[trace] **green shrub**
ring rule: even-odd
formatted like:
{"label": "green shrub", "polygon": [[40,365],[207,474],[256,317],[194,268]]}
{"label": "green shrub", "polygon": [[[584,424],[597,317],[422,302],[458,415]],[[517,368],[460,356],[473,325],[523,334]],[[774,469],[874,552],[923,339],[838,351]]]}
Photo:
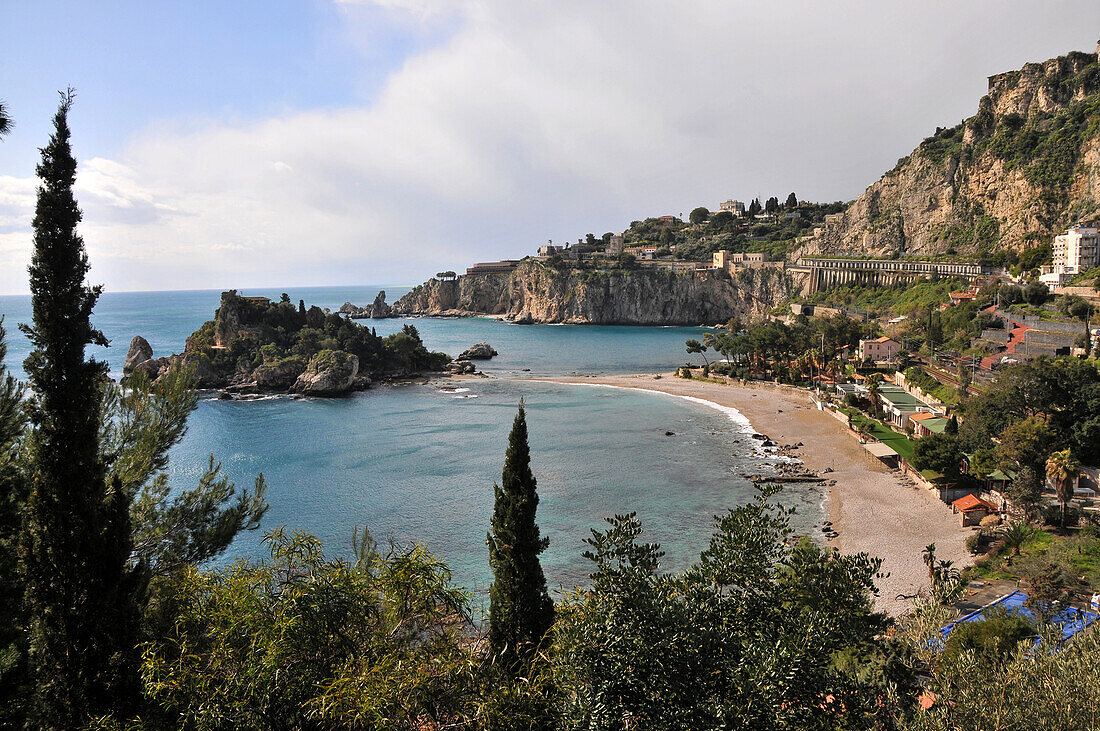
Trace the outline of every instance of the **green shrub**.
{"label": "green shrub", "polygon": [[945,659],[952,660],[964,652],[972,652],[991,664],[1006,661],[1016,650],[1019,643],[1035,638],[1037,632],[1035,626],[1021,616],[994,611],[988,614],[982,620],[966,622],[956,625],[949,634],[944,652]]}

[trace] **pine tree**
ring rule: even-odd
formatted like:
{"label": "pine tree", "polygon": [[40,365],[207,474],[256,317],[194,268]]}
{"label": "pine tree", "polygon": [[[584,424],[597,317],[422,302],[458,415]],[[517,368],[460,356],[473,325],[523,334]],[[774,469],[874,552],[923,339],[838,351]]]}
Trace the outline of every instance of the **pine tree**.
{"label": "pine tree", "polygon": [[20,555],[29,619],[29,657],[34,689],[34,725],[45,728],[77,728],[90,718],[123,708],[136,688],[135,657],[138,623],[139,574],[126,569],[131,547],[129,500],[117,484],[109,484],[99,447],[102,397],[106,383],[106,364],[84,356],[87,344],[107,345],[105,337],[91,325],[90,316],[102,289],[84,284],[89,265],[83,241],[75,229],[82,217],[72,192],[76,171],[67,119],[74,93],[66,91],[54,119],[54,130],[36,172],[41,179],[33,223],[34,251],[29,271],[33,310],[33,326],[20,325],[34,347],[24,364],[31,389],[28,464],[30,488],[20,540]]}
{"label": "pine tree", "polygon": [[500,486],[494,485],[495,505],[491,523],[492,531],[487,537],[490,562],[494,577],[490,592],[489,637],[492,651],[511,667],[519,660],[529,658],[539,646],[553,621],[553,604],[548,594],[546,582],[538,557],[548,546],[548,539],[541,538],[535,519],[538,501],[536,480],[530,468],[530,455],[524,405],[521,401],[511,432]]}
{"label": "pine tree", "polygon": [[789,209],[795,208],[798,204],[798,200],[794,192],[791,192],[788,196],[785,203],[785,207]]}

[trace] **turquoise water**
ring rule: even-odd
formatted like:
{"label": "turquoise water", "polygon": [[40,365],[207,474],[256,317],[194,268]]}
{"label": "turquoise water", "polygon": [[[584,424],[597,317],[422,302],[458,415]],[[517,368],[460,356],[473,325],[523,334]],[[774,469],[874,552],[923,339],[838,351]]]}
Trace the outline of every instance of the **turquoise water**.
{"label": "turquoise water", "polygon": [[[647,528],[648,537],[665,545],[667,568],[683,567],[705,549],[713,516],[752,497],[752,487],[740,474],[759,472],[764,457],[756,453],[744,419],[682,399],[639,391],[523,381],[510,376],[551,375],[661,371],[685,360],[684,339],[698,336],[698,329],[570,326],[519,326],[482,318],[414,320],[428,347],[452,353],[485,339],[502,354],[482,366],[493,378],[450,383],[470,390],[450,393],[431,385],[382,386],[346,399],[297,401],[280,397],[248,402],[202,401],[190,421],[189,433],[172,454],[170,473],[174,486],[193,485],[213,452],[236,484],[247,487],[261,470],[269,483],[266,530],[279,525],[316,534],[336,553],[349,553],[353,527],[367,526],[380,544],[421,541],[450,563],[457,581],[482,596],[490,578],[484,544],[492,507],[492,484],[499,478],[511,422],[520,397],[526,399],[534,471],[540,483],[539,526],[552,543],[543,559],[550,585],[569,587],[586,582],[583,539],[608,516],[636,510]],[[180,350],[184,340],[218,306],[218,291],[104,294],[94,321],[116,345],[101,353],[118,373],[132,335],[145,335],[157,355]],[[18,374],[28,346],[13,324],[29,321],[29,297],[0,297],[10,347],[8,363]],[[373,300],[376,287],[285,290],[293,298],[335,309],[347,299],[358,304]],[[784,499],[800,507],[799,529],[808,533],[820,519],[819,489],[799,487],[789,490]],[[260,555],[260,532],[240,536],[227,558]],[[380,334],[399,329],[405,320],[370,321]],[[278,296],[281,290],[250,290],[246,293]],[[391,302],[405,290],[386,287]]]}

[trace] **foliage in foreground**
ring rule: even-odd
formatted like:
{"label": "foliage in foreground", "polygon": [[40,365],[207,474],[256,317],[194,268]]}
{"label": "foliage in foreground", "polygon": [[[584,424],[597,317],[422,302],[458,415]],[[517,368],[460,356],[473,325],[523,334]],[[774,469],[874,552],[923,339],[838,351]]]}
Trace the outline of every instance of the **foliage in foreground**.
{"label": "foliage in foreground", "polygon": [[893,701],[909,686],[908,669],[890,659],[890,648],[878,638],[888,625],[887,617],[873,612],[871,598],[880,561],[863,554],[843,556],[804,540],[790,546],[789,512],[767,503],[775,488],[763,490],[757,500],[717,518],[711,544],[694,566],[680,574],[660,573],[660,547],[640,542],[641,526],[634,514],[614,517],[606,531],[593,533],[586,556],[595,564],[591,590],[574,592],[563,607],[555,630],[554,679],[561,695],[561,727],[578,729],[662,728],[669,729],[732,728],[871,728],[893,716]]}
{"label": "foliage in foreground", "polygon": [[[926,685],[926,699],[933,701],[931,708],[915,711],[906,728],[916,731],[1031,731],[1035,729],[1054,731],[1076,731],[1100,728],[1100,686],[1096,682],[1096,668],[1100,667],[1100,635],[1094,630],[1081,633],[1068,645],[1062,642],[1060,632],[1041,627],[1038,643],[1034,634],[1015,643],[1009,640],[1023,638],[1017,626],[991,652],[989,643],[955,652],[939,652],[929,640],[949,618],[943,610],[930,610],[918,619],[907,639],[923,663],[932,669]],[[972,623],[980,627],[974,632],[985,634],[979,625],[1000,620],[994,617],[986,621]]]}

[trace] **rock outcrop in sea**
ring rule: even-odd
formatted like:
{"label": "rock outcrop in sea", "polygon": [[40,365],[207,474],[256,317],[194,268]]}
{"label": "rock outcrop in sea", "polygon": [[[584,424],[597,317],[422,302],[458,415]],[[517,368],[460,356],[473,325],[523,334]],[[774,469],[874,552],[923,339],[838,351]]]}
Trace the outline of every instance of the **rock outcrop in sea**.
{"label": "rock outcrop in sea", "polygon": [[359,369],[359,360],[357,356],[336,350],[322,350],[311,359],[305,371],[300,374],[290,388],[290,392],[311,396],[330,396],[343,394],[353,389]]}
{"label": "rock outcrop in sea", "polygon": [[800,290],[803,282],[780,267],[751,270],[749,276],[734,279],[720,271],[701,276],[695,273],[653,269],[577,270],[556,268],[536,259],[526,259],[512,272],[463,275],[453,280],[433,279],[416,287],[392,305],[395,316],[450,316],[495,315],[517,323],[550,323],[624,325],[692,325],[724,323],[731,318],[762,315]]}
{"label": "rock outcrop in sea", "polygon": [[493,347],[486,342],[480,342],[468,348],[455,358],[456,361],[463,360],[490,359],[499,354]]}
{"label": "rock outcrop in sea", "polygon": [[376,296],[371,306],[360,307],[346,301],[339,309],[339,313],[347,315],[353,319],[381,319],[388,318],[393,316],[391,308],[386,302],[386,294],[385,290],[381,290]]}

